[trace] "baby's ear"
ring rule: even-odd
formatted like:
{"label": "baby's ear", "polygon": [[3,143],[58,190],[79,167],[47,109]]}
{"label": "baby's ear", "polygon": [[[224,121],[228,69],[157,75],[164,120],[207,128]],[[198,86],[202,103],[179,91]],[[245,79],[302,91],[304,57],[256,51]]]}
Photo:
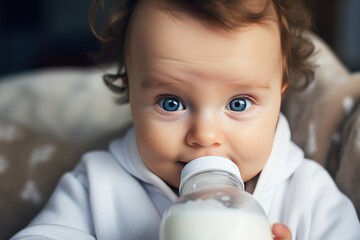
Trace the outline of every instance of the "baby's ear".
{"label": "baby's ear", "polygon": [[125,73],[120,73],[122,74],[116,73],[118,74],[105,74],[103,77],[104,82],[107,87],[113,92],[117,94],[123,94],[126,90],[127,92],[128,85],[128,81],[127,74]]}
{"label": "baby's ear", "polygon": [[287,81],[283,81],[281,91],[282,97],[284,97],[284,95],[287,89],[288,89],[289,83]]}

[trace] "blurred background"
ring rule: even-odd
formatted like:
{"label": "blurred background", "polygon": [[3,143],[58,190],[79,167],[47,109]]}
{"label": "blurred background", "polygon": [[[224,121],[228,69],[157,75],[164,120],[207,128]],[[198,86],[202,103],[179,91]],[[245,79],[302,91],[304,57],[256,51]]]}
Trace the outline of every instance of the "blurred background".
{"label": "blurred background", "polygon": [[99,45],[96,39],[92,35],[89,29],[87,19],[91,0],[33,0],[29,1],[15,0],[0,0],[0,77],[4,75],[19,72],[40,68],[55,66],[88,66],[94,64],[88,54],[95,52],[99,49]]}
{"label": "blurred background", "polygon": [[[33,0],[29,1],[9,0],[0,0],[0,76],[46,67],[67,66],[89,66],[95,63],[88,55],[100,49],[97,41],[92,35],[88,27],[87,16],[91,0]],[[314,31],[328,43],[345,65],[352,71],[360,71],[360,0],[303,0],[313,13],[314,21]]]}

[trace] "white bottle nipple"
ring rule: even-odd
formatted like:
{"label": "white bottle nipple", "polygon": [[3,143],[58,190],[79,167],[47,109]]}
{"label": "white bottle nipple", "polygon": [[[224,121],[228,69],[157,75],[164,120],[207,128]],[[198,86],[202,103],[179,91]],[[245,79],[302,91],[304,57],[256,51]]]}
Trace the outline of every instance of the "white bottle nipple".
{"label": "white bottle nipple", "polygon": [[187,164],[184,168],[181,173],[181,180],[179,189],[181,193],[184,185],[187,181],[189,179],[193,176],[201,172],[213,171],[216,170],[225,171],[229,173],[238,180],[244,190],[244,183],[241,177],[240,172],[236,164],[230,160],[226,158],[218,156],[203,156],[205,157],[200,157],[193,160]]}

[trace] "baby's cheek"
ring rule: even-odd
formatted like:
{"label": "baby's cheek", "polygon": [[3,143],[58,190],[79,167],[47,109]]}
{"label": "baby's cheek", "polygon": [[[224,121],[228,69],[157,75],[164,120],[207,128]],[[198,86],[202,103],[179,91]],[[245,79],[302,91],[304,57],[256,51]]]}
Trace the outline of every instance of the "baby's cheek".
{"label": "baby's cheek", "polygon": [[143,134],[138,139],[139,146],[139,151],[143,153],[144,157],[149,158],[149,157],[154,158],[161,158],[157,161],[167,160],[166,159],[174,157],[178,154],[177,143],[178,137],[173,135],[172,132],[166,131],[162,129],[150,128],[143,130]]}
{"label": "baby's cheek", "polygon": [[255,134],[251,137],[231,139],[233,143],[232,148],[235,153],[238,167],[239,166],[243,179],[246,181],[252,178],[258,174],[262,170],[266,163],[269,157],[271,150],[272,146],[272,142],[270,138],[262,136],[257,136]]}

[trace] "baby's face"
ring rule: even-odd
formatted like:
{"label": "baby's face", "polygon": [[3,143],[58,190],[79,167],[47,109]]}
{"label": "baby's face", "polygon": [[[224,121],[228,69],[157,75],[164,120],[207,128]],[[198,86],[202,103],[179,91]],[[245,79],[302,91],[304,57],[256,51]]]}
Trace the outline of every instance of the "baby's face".
{"label": "baby's face", "polygon": [[137,9],[131,27],[126,63],[129,82],[130,100],[139,152],[145,164],[150,170],[172,186],[178,187],[181,171],[186,163],[197,157],[209,155],[223,156],[233,161],[239,168],[244,181],[250,180],[262,170],[270,155],[281,104],[283,62],[281,51],[279,32],[276,23],[244,27],[233,32],[227,32],[207,26],[195,19],[185,15],[176,17],[155,9],[150,9],[151,1],[143,1]]}

